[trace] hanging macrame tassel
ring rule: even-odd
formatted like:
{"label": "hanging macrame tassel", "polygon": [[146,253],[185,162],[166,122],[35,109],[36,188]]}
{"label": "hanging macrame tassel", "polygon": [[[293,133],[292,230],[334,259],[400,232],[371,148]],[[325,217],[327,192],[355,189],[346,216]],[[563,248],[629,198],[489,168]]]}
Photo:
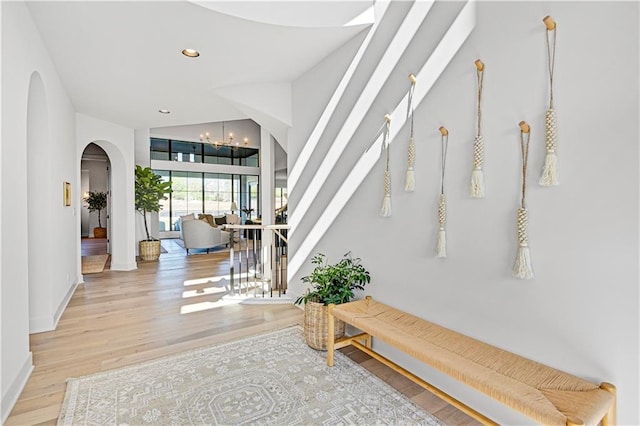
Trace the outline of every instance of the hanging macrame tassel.
{"label": "hanging macrame tassel", "polygon": [[441,193],[438,208],[439,230],[437,240],[437,258],[443,258],[447,257],[446,248],[446,202],[445,195]]}
{"label": "hanging macrame tassel", "polygon": [[413,112],[412,101],[414,89],[417,80],[413,74],[409,74],[409,79],[411,84],[408,96],[408,102],[407,115],[410,125],[410,134],[408,150],[408,166],[405,183],[405,192],[413,192],[415,188],[414,164],[415,160],[415,152]]}
{"label": "hanging macrame tassel", "polygon": [[513,269],[514,276],[520,279],[533,279],[533,272],[531,263],[530,252],[528,245],[528,211],[524,207],[517,210],[517,232],[519,245]]}
{"label": "hanging macrame tassel", "polygon": [[483,84],[484,68],[483,62],[479,59],[475,61],[478,85],[477,110],[477,136],[475,137],[473,149],[473,156],[474,168],[471,176],[470,195],[474,198],[484,198],[485,194],[483,169],[484,153],[484,142],[481,133],[482,116],[481,115],[481,104]]}
{"label": "hanging macrame tassel", "polygon": [[448,131],[443,125],[439,129],[441,133],[441,191],[438,206],[438,219],[439,225],[436,248],[436,254],[438,258],[447,258],[446,243],[446,214],[445,181],[445,173],[446,161],[448,146]]}
{"label": "hanging macrame tassel", "polygon": [[[557,24],[550,16],[546,16],[543,20],[546,27],[547,61],[550,85],[549,107],[546,112],[545,117],[545,140],[546,154],[542,172],[538,183],[543,186],[555,186],[559,185],[559,177],[558,166],[556,132],[556,113],[554,109],[553,82],[554,77],[555,59],[556,44]],[[550,40],[550,33],[553,32],[553,41]]]}
{"label": "hanging macrame tassel", "polygon": [[517,212],[517,235],[519,244],[513,268],[513,275],[520,279],[533,279],[533,273],[530,252],[528,244],[528,211],[525,204],[526,196],[526,181],[528,158],[530,135],[530,127],[526,122],[522,121],[519,125],[521,129],[520,137],[522,160],[522,189],[521,206]]}
{"label": "hanging macrame tassel", "polygon": [[380,213],[384,217],[390,217],[392,212],[391,205],[391,195],[390,191],[391,185],[391,178],[389,170],[385,170],[384,179],[384,187],[385,193]]}
{"label": "hanging macrame tassel", "polygon": [[545,119],[546,141],[546,154],[542,173],[539,182],[540,185],[545,186],[554,186],[559,185],[558,160],[556,153],[556,115],[554,110],[550,108],[546,112]]}
{"label": "hanging macrame tassel", "polygon": [[390,121],[391,119],[389,115],[385,115],[386,124],[384,129],[382,146],[386,151],[386,165],[384,177],[384,196],[382,206],[380,212],[381,216],[386,217],[390,217],[392,212],[391,205],[391,175],[389,167],[390,151],[389,141],[388,141]]}
{"label": "hanging macrame tassel", "polygon": [[415,157],[415,146],[414,139],[415,138],[411,137],[409,142],[408,153],[408,164],[409,164],[406,175],[405,190],[407,192],[413,192],[415,189],[415,183],[414,168],[413,168]]}
{"label": "hanging macrame tassel", "polygon": [[475,198],[484,198],[485,194],[483,170],[482,169],[484,153],[484,147],[483,136],[479,135],[475,137],[474,146],[474,170],[472,171],[471,182],[471,196]]}

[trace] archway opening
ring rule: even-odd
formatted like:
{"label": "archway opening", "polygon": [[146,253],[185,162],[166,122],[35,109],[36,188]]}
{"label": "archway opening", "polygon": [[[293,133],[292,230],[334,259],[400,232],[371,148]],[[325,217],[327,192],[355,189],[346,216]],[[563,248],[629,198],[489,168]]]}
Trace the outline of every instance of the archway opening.
{"label": "archway opening", "polygon": [[[110,238],[111,196],[111,163],[108,155],[100,146],[94,143],[89,143],[85,148],[81,157],[80,172],[80,185],[82,193],[82,203],[80,223],[81,231],[81,257],[111,254]],[[95,202],[104,199],[105,203],[101,208],[99,201],[96,208]],[[84,267],[82,273],[88,273]]]}

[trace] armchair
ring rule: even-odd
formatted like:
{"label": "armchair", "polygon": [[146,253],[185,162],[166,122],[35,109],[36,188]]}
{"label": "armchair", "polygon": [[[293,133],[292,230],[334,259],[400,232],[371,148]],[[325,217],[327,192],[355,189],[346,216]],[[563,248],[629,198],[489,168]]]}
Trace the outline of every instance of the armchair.
{"label": "armchair", "polygon": [[190,220],[182,222],[181,232],[184,245],[188,256],[189,252],[189,249],[206,249],[208,254],[210,248],[225,244],[229,245],[229,232],[225,231],[218,227],[213,227],[203,220]]}

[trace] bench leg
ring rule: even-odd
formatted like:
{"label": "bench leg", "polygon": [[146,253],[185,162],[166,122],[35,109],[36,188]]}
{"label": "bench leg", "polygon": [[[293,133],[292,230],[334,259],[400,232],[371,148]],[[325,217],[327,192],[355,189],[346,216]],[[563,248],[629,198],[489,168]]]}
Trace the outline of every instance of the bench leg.
{"label": "bench leg", "polygon": [[605,390],[611,393],[614,398],[612,404],[605,417],[602,419],[601,424],[603,426],[614,426],[617,424],[616,407],[616,387],[612,384],[604,382],[600,384],[600,388]]}
{"label": "bench leg", "polygon": [[333,316],[332,311],[335,305],[333,304],[329,304],[328,307],[327,345],[327,366],[334,366],[334,354],[335,334],[334,325],[335,321]]}
{"label": "bench leg", "polygon": [[365,336],[365,345],[366,347],[371,349],[372,347],[372,336],[370,334],[367,334],[366,338]]}

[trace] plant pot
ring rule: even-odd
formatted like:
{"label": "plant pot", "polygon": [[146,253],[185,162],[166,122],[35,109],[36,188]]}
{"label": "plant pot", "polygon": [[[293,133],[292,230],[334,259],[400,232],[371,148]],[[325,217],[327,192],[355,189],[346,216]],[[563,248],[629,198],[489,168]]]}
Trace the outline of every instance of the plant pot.
{"label": "plant pot", "polygon": [[94,238],[106,238],[107,236],[107,228],[101,227],[95,227],[93,230]]}
{"label": "plant pot", "polygon": [[[327,350],[328,313],[328,308],[321,303],[313,302],[306,302],[304,310],[304,334],[306,343],[312,348],[318,350]],[[334,317],[334,331],[336,339],[343,337],[345,333],[345,322]]]}
{"label": "plant pot", "polygon": [[139,242],[139,250],[140,258],[145,261],[151,261],[158,260],[160,256],[161,248],[161,244],[159,240],[148,241],[144,240]]}

